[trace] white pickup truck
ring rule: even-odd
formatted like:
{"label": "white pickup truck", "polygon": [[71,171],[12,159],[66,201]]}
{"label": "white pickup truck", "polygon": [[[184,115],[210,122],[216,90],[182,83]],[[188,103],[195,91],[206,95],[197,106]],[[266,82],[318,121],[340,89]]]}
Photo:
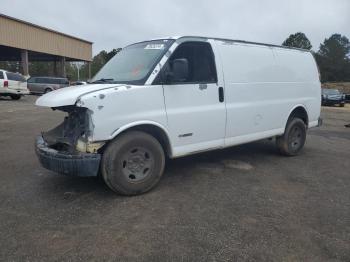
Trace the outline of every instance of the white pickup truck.
{"label": "white pickup truck", "polygon": [[92,84],[72,87],[54,91],[41,97],[36,101],[37,105],[67,112],[67,116],[62,124],[38,137],[36,144],[36,152],[44,168],[63,174],[77,176],[96,176],[101,173],[108,187],[121,194],[134,195],[148,191],[156,185],[163,173],[166,157],[174,158],[205,151],[223,148],[267,138],[276,138],[276,143],[280,152],[289,156],[297,155],[304,146],[307,129],[319,125],[320,119],[321,92],[318,69],[312,54],[306,50],[236,40],[188,36],[146,41],[127,46],[106,64],[94,78]]}

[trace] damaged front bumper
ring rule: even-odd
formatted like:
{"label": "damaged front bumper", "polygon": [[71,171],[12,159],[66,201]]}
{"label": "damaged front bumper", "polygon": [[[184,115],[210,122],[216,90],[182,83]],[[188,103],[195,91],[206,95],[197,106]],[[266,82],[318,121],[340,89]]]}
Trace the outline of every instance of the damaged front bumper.
{"label": "damaged front bumper", "polygon": [[98,174],[101,157],[101,154],[95,153],[83,153],[79,152],[75,153],[71,153],[57,150],[50,148],[44,140],[42,136],[38,136],[36,140],[36,153],[42,166],[49,170],[62,174],[72,176],[81,176],[86,177],[97,176]]}

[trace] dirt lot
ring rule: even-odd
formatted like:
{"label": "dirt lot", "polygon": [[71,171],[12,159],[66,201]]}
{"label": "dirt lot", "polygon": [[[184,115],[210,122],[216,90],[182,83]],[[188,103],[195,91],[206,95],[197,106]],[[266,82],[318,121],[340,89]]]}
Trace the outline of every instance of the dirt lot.
{"label": "dirt lot", "polygon": [[99,179],[81,178],[72,178],[56,175],[42,168],[37,161],[33,148],[34,138],[40,132],[61,121],[63,114],[46,109],[36,108],[33,104],[35,97],[26,97],[18,102],[0,98],[0,261],[84,261],[88,260],[159,261],[350,261],[350,128],[345,128],[344,124],[350,124],[350,108],[323,108],[324,126],[309,132],[306,148],[300,156],[291,158],[282,157],[277,154],[273,141],[263,141],[233,148],[170,161],[165,174],[158,187],[149,193],[135,197],[123,197],[113,194]]}

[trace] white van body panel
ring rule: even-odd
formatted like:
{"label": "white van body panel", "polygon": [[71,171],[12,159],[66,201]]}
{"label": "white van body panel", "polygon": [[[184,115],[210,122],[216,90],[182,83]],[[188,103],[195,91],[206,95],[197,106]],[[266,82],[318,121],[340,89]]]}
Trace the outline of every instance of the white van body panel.
{"label": "white van body panel", "polygon": [[36,101],[36,105],[40,106],[49,107],[58,107],[63,106],[74,105],[81,96],[85,94],[97,92],[97,91],[111,88],[115,88],[122,85],[110,84],[106,84],[102,85],[96,84],[92,84],[90,85],[82,85],[72,86],[65,88],[58,89],[48,93],[40,97]]}
{"label": "white van body panel", "polygon": [[113,138],[117,136],[123,132],[135,127],[144,126],[144,125],[157,127],[162,130],[165,134],[168,140],[170,141],[170,136],[167,131],[166,127],[157,122],[146,120],[142,120],[144,121],[137,121],[129,123],[116,130],[112,135]]}
{"label": "white van body panel", "polygon": [[93,134],[90,138],[91,141],[100,141],[111,140],[128,126],[134,126],[134,123],[156,123],[155,126],[167,127],[167,121],[165,109],[163,91],[162,86],[133,86],[120,86],[113,88],[104,89],[81,96],[79,106],[88,108],[92,112],[91,117],[93,128]]}
{"label": "white van body panel", "polygon": [[225,146],[229,146],[283,134],[288,117],[294,108],[301,106],[308,112],[309,120],[313,126],[317,122],[320,112],[320,86],[317,69],[311,53],[296,50],[257,45],[220,41],[216,41],[224,69],[225,87],[225,96],[227,116]]}
{"label": "white van body panel", "polygon": [[[169,140],[170,148],[170,157],[177,157],[217,148],[222,148],[283,134],[289,116],[293,110],[298,107],[304,108],[308,115],[309,127],[316,126],[320,115],[321,91],[316,64],[310,52],[269,46],[258,44],[246,44],[240,42],[190,37],[177,39],[155,67],[143,86],[110,84],[95,84],[70,87],[54,91],[40,97],[35,104],[40,106],[57,107],[72,105],[88,108],[91,120],[92,131],[88,141],[95,142],[111,140],[130,128],[140,125],[152,125],[163,130]],[[154,80],[178,45],[187,41],[204,41],[210,43],[214,54],[218,83],[209,83],[204,86],[199,84],[153,85]],[[224,102],[218,102],[218,87],[224,88]]]}

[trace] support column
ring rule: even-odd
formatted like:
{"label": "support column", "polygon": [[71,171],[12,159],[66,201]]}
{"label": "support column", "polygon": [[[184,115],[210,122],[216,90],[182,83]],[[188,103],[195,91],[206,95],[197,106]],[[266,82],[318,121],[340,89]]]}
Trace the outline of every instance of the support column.
{"label": "support column", "polygon": [[91,80],[91,62],[88,62],[88,79]]}
{"label": "support column", "polygon": [[66,69],[65,64],[66,60],[65,57],[60,57],[60,65],[61,69],[60,72],[62,77],[66,77]]}
{"label": "support column", "polygon": [[58,76],[59,72],[58,71],[57,64],[58,62],[56,57],[53,63],[53,72],[54,76]]}
{"label": "support column", "polygon": [[21,61],[22,73],[24,76],[28,76],[29,74],[29,68],[28,55],[28,51],[26,50],[21,50]]}

